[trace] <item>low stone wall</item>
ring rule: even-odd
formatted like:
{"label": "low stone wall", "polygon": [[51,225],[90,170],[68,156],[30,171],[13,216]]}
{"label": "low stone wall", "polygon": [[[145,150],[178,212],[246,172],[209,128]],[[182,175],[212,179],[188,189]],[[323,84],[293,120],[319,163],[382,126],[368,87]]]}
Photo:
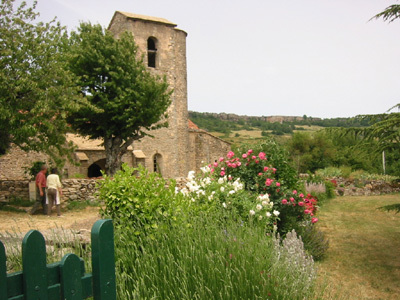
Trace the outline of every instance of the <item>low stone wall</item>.
{"label": "low stone wall", "polygon": [[335,181],[337,182],[336,193],[339,196],[361,196],[378,195],[396,193],[400,192],[400,182],[395,182],[389,183],[384,181],[376,180],[367,181],[367,180],[362,181],[360,180],[348,180],[340,178],[336,178]]}
{"label": "low stone wall", "polygon": [[97,181],[102,179],[66,179],[62,181],[63,189],[64,201],[83,201],[87,200],[92,201],[96,201],[97,199],[96,194],[97,190],[96,185]]}
{"label": "low stone wall", "polygon": [[[66,179],[62,180],[63,190],[63,202],[70,201],[83,201],[87,200],[92,201],[97,201],[96,194],[96,182],[102,179]],[[20,198],[26,200],[30,199],[30,191],[31,193],[31,200],[34,200],[35,195],[34,186],[31,181],[31,192],[29,186],[30,182],[27,180],[0,180],[0,202],[9,202],[13,198]]]}
{"label": "low stone wall", "polygon": [[29,181],[27,180],[0,180],[0,202],[7,202],[13,198],[21,198],[25,200],[29,200]]}

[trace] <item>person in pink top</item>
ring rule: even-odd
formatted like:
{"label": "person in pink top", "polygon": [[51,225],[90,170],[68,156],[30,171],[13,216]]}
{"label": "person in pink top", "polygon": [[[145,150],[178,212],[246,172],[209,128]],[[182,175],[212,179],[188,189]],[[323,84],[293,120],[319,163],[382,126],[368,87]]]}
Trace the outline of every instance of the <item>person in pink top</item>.
{"label": "person in pink top", "polygon": [[36,181],[35,179],[36,185],[36,201],[30,212],[31,216],[32,215],[36,212],[40,205],[41,205],[43,209],[43,213],[46,214],[47,211],[46,206],[46,190],[45,192],[46,184],[46,179],[47,167],[46,165],[42,165],[41,170],[36,176]]}

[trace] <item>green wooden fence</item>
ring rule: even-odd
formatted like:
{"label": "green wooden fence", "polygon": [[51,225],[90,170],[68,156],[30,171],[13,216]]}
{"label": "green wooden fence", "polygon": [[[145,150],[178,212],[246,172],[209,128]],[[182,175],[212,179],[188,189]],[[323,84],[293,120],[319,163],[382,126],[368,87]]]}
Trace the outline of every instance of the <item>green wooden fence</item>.
{"label": "green wooden fence", "polygon": [[85,274],[84,261],[74,254],[66,254],[59,263],[46,264],[46,248],[44,238],[40,232],[35,230],[29,231],[25,236],[22,242],[22,254],[23,270],[18,272],[7,274],[5,248],[2,242],[0,242],[0,300],[57,300],[61,299],[70,300],[80,300],[92,297],[96,300],[116,300],[115,268],[113,226],[111,220],[99,220],[93,225],[91,233],[92,257],[92,274]]}

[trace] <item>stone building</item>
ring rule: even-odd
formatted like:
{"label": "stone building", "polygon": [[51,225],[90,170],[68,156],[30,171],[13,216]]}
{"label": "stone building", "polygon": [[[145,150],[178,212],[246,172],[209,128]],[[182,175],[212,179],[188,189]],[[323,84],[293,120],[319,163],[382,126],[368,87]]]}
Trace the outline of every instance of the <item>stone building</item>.
{"label": "stone building", "polygon": [[[164,177],[171,178],[186,177],[189,170],[198,170],[203,163],[211,162],[227,153],[230,148],[230,144],[200,129],[188,119],[187,78],[186,55],[186,41],[187,33],[177,28],[176,24],[164,19],[116,11],[108,28],[117,37],[125,31],[131,32],[138,47],[139,56],[143,56],[149,70],[154,74],[165,76],[172,91],[172,102],[168,110],[168,119],[169,127],[150,132],[155,138],[147,137],[133,143],[124,156],[122,161],[131,166],[143,165],[151,171],[160,172]],[[75,158],[78,165],[67,164],[64,173],[64,178],[80,176],[96,177],[100,175],[105,166],[105,152],[100,140],[88,140],[70,133],[67,138],[77,146]],[[0,157],[0,179],[19,179],[24,177],[24,167],[30,167],[33,161],[46,159],[43,154],[31,153],[20,154],[21,150],[13,148],[8,154]],[[6,167],[13,165],[12,172]]]}

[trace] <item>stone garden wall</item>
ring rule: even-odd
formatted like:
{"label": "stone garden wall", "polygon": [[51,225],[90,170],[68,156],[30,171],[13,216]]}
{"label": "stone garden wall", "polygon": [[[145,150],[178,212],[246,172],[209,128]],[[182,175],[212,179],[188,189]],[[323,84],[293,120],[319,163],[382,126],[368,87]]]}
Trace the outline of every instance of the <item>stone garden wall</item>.
{"label": "stone garden wall", "polygon": [[[62,180],[63,190],[63,202],[76,200],[79,201],[84,201],[86,200],[93,201],[97,200],[96,195],[96,182],[102,179],[66,179]],[[30,188],[30,181],[26,180],[0,180],[0,202],[7,202],[14,198],[21,198],[25,200],[31,199],[33,202],[35,196],[34,185],[33,181]]]}

